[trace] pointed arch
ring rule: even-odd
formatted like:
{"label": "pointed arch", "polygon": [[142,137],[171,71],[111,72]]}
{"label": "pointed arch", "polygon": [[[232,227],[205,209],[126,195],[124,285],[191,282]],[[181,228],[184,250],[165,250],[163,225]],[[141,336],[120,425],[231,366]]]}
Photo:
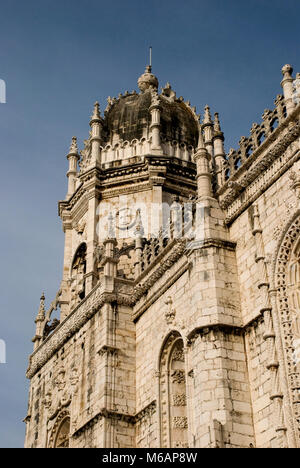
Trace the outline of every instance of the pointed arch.
{"label": "pointed arch", "polygon": [[188,447],[188,422],[186,400],[187,391],[186,386],[184,344],[183,339],[180,333],[176,331],[172,331],[165,339],[160,352],[159,361],[159,389],[161,446],[164,448],[169,448]]}
{"label": "pointed arch", "polygon": [[272,282],[277,293],[277,318],[279,326],[279,331],[282,345],[288,389],[285,396],[290,402],[291,418],[287,418],[288,425],[295,436],[295,440],[299,440],[300,434],[300,404],[299,400],[300,388],[300,213],[298,209],[286,225],[277,247],[273,262],[273,275]]}
{"label": "pointed arch", "polygon": [[58,415],[51,431],[49,439],[49,445],[48,443],[49,448],[69,448],[70,432],[70,415],[68,410],[62,410]]}

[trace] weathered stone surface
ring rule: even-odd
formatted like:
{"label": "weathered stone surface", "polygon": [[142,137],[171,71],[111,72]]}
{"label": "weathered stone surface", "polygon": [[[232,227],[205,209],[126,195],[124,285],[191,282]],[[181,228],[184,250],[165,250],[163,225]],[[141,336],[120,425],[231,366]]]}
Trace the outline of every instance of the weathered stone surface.
{"label": "weathered stone surface", "polygon": [[[91,132],[80,157],[75,136],[69,151],[68,191],[66,199],[58,204],[65,234],[65,244],[62,282],[58,294],[47,310],[43,294],[35,323],[34,351],[30,358],[27,374],[30,386],[25,447],[225,447],[299,447],[300,337],[300,156],[299,107],[291,99],[291,66],[283,69],[283,96],[277,96],[274,110],[265,110],[262,124],[253,124],[250,138],[242,137],[237,151],[231,150],[226,159],[218,114],[213,121],[207,105],[200,128],[195,108],[177,96],[168,83],[158,95],[158,81],[149,68],[139,80],[141,93],[131,92],[117,98],[110,98],[103,119],[97,102],[91,120]],[[152,234],[152,217],[145,218],[143,210],[162,221],[161,206],[169,206],[167,226]],[[178,213],[185,203],[192,204],[187,232],[181,235]],[[60,320],[52,320],[53,311],[59,308]],[[200,203],[201,217],[196,218]]]}

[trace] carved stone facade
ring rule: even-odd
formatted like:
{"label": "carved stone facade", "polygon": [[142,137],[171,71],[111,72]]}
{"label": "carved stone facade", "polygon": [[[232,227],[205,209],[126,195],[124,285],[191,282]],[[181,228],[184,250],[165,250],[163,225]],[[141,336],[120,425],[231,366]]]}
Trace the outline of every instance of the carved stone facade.
{"label": "carved stone facade", "polygon": [[140,92],[126,92],[117,98],[108,98],[108,105],[103,116],[96,102],[90,122],[91,130],[80,154],[74,136],[67,158],[69,162],[67,197],[58,203],[65,236],[63,274],[60,289],[47,310],[43,293],[35,323],[34,349],[27,372],[30,383],[25,446],[60,448],[205,447],[209,448],[256,447],[300,447],[300,103],[293,98],[295,86],[290,65],[282,69],[283,96],[277,96],[274,110],[264,110],[262,124],[253,124],[249,137],[241,137],[238,149],[225,154],[218,113],[213,118],[207,105],[202,120],[190,103],[178,97],[168,82],[159,95],[157,79],[149,67],[139,79]]}

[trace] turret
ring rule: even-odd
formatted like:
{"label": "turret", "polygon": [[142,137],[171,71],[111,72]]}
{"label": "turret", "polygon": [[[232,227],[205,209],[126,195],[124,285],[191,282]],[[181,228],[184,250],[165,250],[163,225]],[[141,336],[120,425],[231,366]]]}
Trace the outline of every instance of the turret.
{"label": "turret", "polygon": [[135,271],[135,278],[136,278],[140,275],[142,271],[141,268],[141,263],[143,244],[143,239],[144,231],[143,229],[140,210],[138,210],[137,213],[136,223],[135,230],[135,265],[134,263]]}
{"label": "turret", "polygon": [[100,114],[99,102],[95,102],[94,107],[93,113],[91,117],[90,125],[91,129],[91,164],[94,165],[101,162],[100,141],[101,143],[102,120]]}
{"label": "turret", "polygon": [[160,135],[160,118],[161,108],[158,95],[156,90],[152,90],[151,94],[152,96],[150,109],[151,117],[151,126],[150,126],[152,141],[151,145],[151,149],[154,153],[158,154],[162,154],[161,142]]}
{"label": "turret", "polygon": [[221,130],[219,118],[219,114],[215,112],[214,119],[214,125],[213,144],[214,154],[215,166],[217,182],[218,188],[223,184],[222,173],[222,169],[225,158],[224,143],[224,135]]}
{"label": "turret", "polygon": [[288,116],[294,109],[295,105],[293,101],[293,76],[292,78],[293,69],[290,65],[286,64],[282,69],[283,79],[281,83],[281,85],[283,89],[283,93],[285,101],[286,108],[287,114]]}
{"label": "turret", "polygon": [[105,258],[103,263],[104,267],[104,274],[106,277],[115,278],[117,275],[117,265],[118,261],[115,256],[115,249],[117,244],[117,240],[116,240],[113,222],[113,217],[111,213],[108,217],[108,235],[106,239],[105,239],[103,243],[105,250]]}
{"label": "turret", "polygon": [[206,105],[205,108],[203,122],[202,126],[204,134],[204,138],[205,146],[211,158],[212,158],[213,154],[213,123],[210,112],[210,109],[208,105]]}
{"label": "turret", "polygon": [[210,157],[208,151],[205,146],[203,138],[202,130],[202,126],[199,124],[199,135],[198,146],[195,154],[194,155],[194,159],[196,163],[197,177],[197,197],[199,201],[201,198],[212,197],[211,174],[209,162]]}
{"label": "turret", "polygon": [[36,349],[39,345],[43,336],[43,326],[45,319],[45,297],[43,292],[40,299],[40,303],[38,312],[37,316],[35,320],[36,326],[36,330],[34,338],[32,340],[34,343],[34,349]]}
{"label": "turret", "polygon": [[67,158],[69,162],[69,169],[67,173],[68,181],[68,187],[67,198],[71,197],[73,194],[75,190],[75,186],[77,173],[77,164],[80,157],[78,153],[77,140],[78,139],[74,136],[73,136],[69,152],[67,156]]}

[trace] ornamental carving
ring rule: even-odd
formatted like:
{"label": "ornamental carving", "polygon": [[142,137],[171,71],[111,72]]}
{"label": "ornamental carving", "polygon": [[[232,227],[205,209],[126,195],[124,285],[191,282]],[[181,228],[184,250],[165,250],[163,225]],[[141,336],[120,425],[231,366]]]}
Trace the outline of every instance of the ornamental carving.
{"label": "ornamental carving", "polygon": [[63,366],[61,366],[56,373],[53,378],[51,383],[52,387],[47,389],[44,400],[44,405],[47,410],[47,414],[48,420],[54,419],[63,407],[67,407],[71,403],[72,397],[72,393],[70,388],[69,379],[66,378],[66,372]]}
{"label": "ornamental carving", "polygon": [[172,382],[174,383],[178,383],[179,384],[184,382],[185,380],[185,372],[182,370],[176,370],[171,373]]}
{"label": "ornamental carving", "polygon": [[175,441],[174,444],[174,448],[187,448],[189,447],[187,442],[177,441]]}
{"label": "ornamental carving", "polygon": [[290,218],[292,214],[295,210],[297,205],[295,201],[289,202],[283,201],[285,208],[282,215],[279,219],[278,223],[274,230],[273,235],[273,239],[276,240],[279,238],[289,218]]}
{"label": "ornamental carving", "polygon": [[50,448],[69,448],[70,426],[70,416],[68,410],[62,410],[58,415],[52,428],[49,439],[48,446]]}
{"label": "ornamental carving", "polygon": [[174,394],[173,397],[173,405],[176,406],[186,406],[186,394],[182,393],[183,394]]}
{"label": "ornamental carving", "polygon": [[182,349],[179,349],[175,350],[172,357],[173,361],[177,361],[184,362],[184,353]]}
{"label": "ornamental carving", "polygon": [[289,386],[291,390],[292,404],[295,421],[296,438],[300,438],[300,368],[298,359],[299,353],[299,326],[300,320],[299,316],[300,304],[300,291],[299,287],[300,281],[300,217],[298,216],[291,224],[283,238],[277,254],[277,258],[275,266],[275,279],[278,290],[278,305],[280,325],[282,332],[282,336],[283,346],[287,364]]}
{"label": "ornamental carving", "polygon": [[174,308],[173,307],[173,302],[171,297],[169,296],[165,302],[165,303],[168,307],[165,313],[165,317],[166,321],[167,324],[171,324],[174,320],[176,315],[176,312]]}
{"label": "ornamental carving", "polygon": [[188,427],[187,417],[179,416],[175,416],[173,419],[173,426],[174,428],[185,429]]}
{"label": "ornamental carving", "polygon": [[186,403],[186,391],[185,366],[183,348],[183,341],[178,332],[172,332],[169,336],[165,343],[161,353],[159,376],[160,401],[161,407],[160,411],[161,419],[160,423],[162,447],[167,448],[172,448],[181,446],[187,448],[188,440],[188,423]]}

